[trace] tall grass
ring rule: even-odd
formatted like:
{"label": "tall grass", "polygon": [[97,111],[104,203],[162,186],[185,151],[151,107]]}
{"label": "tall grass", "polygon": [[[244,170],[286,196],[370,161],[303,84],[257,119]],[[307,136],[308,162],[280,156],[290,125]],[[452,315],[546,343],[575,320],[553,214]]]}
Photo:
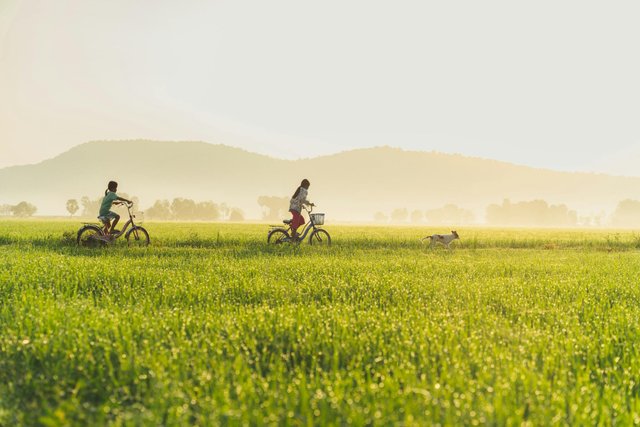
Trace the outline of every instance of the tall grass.
{"label": "tall grass", "polygon": [[322,425],[418,424],[630,424],[640,422],[640,296],[637,234],[620,231],[462,229],[452,251],[422,245],[418,239],[440,229],[327,226],[335,243],[329,248],[266,245],[266,226],[246,225],[149,223],[152,247],[129,249],[124,241],[95,251],[75,247],[73,240],[76,222],[0,221],[0,425],[25,424],[61,425],[76,424],[149,425],[227,424]]}

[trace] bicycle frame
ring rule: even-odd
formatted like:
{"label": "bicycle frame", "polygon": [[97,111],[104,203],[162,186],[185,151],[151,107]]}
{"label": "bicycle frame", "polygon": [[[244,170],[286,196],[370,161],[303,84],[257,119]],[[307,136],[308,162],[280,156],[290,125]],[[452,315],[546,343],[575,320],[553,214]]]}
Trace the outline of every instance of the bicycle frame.
{"label": "bicycle frame", "polygon": [[[276,232],[285,235],[272,241],[275,243],[284,243],[282,242],[298,243],[304,241],[309,235],[309,243],[312,244],[311,239],[315,234],[321,232],[326,235],[327,241],[330,245],[330,237],[327,231],[316,224],[311,214],[313,210],[313,205],[308,208],[304,205],[303,208],[309,215],[309,220],[303,228],[302,232],[298,234],[295,239],[292,236],[292,229],[291,224],[292,220],[287,220],[283,221],[286,226],[271,226],[267,238],[268,242],[271,242],[271,238]],[[322,242],[322,238],[318,238],[318,242]]]}
{"label": "bicycle frame", "polygon": [[[317,228],[311,217],[309,217],[309,222],[305,225],[302,233],[299,233],[297,238],[301,241],[304,241],[308,234],[311,230],[315,230]],[[312,213],[312,209],[310,210],[305,207],[302,208],[308,213]],[[289,227],[287,231],[293,230],[291,228],[291,224],[289,224]]]}
{"label": "bicycle frame", "polygon": [[149,245],[149,236],[147,231],[142,227],[135,224],[135,215],[131,211],[133,204],[125,203],[129,218],[121,229],[111,233],[105,233],[106,221],[100,224],[92,223],[86,223],[78,230],[76,240],[78,245],[83,246],[90,246],[98,242],[105,244],[112,243],[119,237],[124,235],[129,245],[134,244],[138,245],[141,244],[145,246]]}
{"label": "bicycle frame", "polygon": [[134,218],[135,217],[131,212],[131,207],[132,206],[127,203],[123,203],[126,205],[129,218],[122,228],[122,229],[117,232],[109,234],[115,239],[118,238],[125,234],[125,233],[130,225],[132,228],[136,228],[133,217]]}

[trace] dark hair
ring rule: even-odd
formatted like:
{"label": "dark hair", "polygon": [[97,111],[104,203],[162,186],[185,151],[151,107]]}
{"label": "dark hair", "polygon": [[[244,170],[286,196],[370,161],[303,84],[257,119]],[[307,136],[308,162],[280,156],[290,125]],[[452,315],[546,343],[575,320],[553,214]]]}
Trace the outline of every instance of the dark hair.
{"label": "dark hair", "polygon": [[300,186],[298,187],[292,197],[292,198],[296,198],[298,195],[300,191],[300,188],[304,187],[306,189],[309,187],[310,183],[307,179],[303,179]]}
{"label": "dark hair", "polygon": [[110,191],[115,192],[117,188],[118,184],[117,182],[113,181],[109,181],[107,190],[105,190],[105,195]]}

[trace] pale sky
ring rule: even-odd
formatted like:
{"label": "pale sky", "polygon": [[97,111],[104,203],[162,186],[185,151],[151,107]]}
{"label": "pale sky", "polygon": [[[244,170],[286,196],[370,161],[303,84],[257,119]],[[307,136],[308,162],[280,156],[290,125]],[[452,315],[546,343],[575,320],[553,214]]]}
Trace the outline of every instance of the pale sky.
{"label": "pale sky", "polygon": [[231,145],[284,158],[308,157],[362,147],[388,145],[407,149],[456,153],[560,170],[585,170],[640,176],[640,79],[640,2],[632,1],[349,1],[55,0],[0,0],[0,167],[42,161],[86,141],[112,139],[200,140]]}

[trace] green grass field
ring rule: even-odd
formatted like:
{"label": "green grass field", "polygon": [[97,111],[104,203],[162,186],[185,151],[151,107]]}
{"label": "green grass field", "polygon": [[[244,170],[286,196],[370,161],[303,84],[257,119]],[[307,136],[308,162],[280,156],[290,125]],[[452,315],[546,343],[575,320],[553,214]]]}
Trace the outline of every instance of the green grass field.
{"label": "green grass field", "polygon": [[640,423],[640,235],[627,231],[457,229],[461,236],[450,251],[419,244],[418,238],[432,232],[448,232],[447,228],[326,226],[335,243],[328,248],[265,245],[267,225],[147,223],[153,244],[148,249],[128,248],[123,240],[107,248],[87,250],[73,244],[79,221],[20,221],[0,220],[0,425],[189,425],[344,425],[623,424]]}

